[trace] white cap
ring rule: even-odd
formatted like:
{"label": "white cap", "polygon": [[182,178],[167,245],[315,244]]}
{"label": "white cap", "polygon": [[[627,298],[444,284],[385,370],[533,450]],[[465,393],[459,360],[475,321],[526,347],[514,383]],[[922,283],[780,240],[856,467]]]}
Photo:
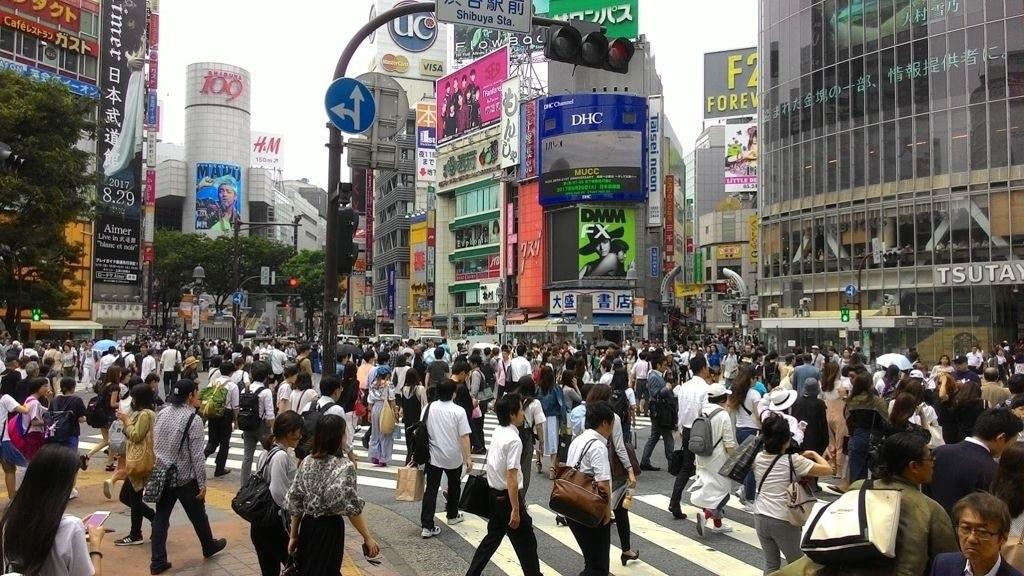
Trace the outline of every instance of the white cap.
{"label": "white cap", "polygon": [[920,370],[915,369],[910,372],[909,377],[911,378],[923,380],[925,379],[925,377],[924,373]]}

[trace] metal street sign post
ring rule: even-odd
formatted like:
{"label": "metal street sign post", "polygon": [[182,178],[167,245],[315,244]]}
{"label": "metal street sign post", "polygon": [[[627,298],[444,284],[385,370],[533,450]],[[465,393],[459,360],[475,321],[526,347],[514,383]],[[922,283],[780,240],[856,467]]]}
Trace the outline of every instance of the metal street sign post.
{"label": "metal street sign post", "polygon": [[339,78],[333,82],[328,89],[325,98],[325,106],[329,119],[335,127],[343,132],[354,134],[363,133],[372,126],[376,116],[376,104],[369,89],[356,79],[346,78]]}

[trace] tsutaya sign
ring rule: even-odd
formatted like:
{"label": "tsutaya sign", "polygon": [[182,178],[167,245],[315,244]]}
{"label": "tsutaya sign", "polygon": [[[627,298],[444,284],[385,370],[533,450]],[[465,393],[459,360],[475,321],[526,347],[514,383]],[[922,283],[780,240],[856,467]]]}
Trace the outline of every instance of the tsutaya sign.
{"label": "tsutaya sign", "polygon": [[979,264],[971,264],[944,266],[939,266],[934,269],[934,282],[936,286],[956,286],[972,284],[1024,284],[1024,261],[1020,262],[1010,262]]}

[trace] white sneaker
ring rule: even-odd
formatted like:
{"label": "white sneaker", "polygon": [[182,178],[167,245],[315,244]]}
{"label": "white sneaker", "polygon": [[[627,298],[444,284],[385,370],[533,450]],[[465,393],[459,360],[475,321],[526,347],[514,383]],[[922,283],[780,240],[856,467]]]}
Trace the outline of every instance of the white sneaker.
{"label": "white sneaker", "polygon": [[79,495],[79,491],[77,489],[73,488],[70,494],[68,499],[70,500],[78,498]]}
{"label": "white sneaker", "polygon": [[734,530],[731,526],[723,524],[721,527],[707,526],[707,530],[713,533],[720,534],[730,533]]}
{"label": "white sneaker", "polygon": [[428,528],[423,528],[421,531],[421,537],[424,539],[430,538],[440,534],[441,532],[441,528],[436,526],[432,529]]}
{"label": "white sneaker", "polygon": [[755,514],[756,512],[755,507],[753,502],[747,502],[743,503],[743,510],[748,513],[751,514]]}
{"label": "white sneaker", "polygon": [[463,514],[459,513],[456,517],[446,519],[449,526],[457,524],[463,522],[465,518]]}

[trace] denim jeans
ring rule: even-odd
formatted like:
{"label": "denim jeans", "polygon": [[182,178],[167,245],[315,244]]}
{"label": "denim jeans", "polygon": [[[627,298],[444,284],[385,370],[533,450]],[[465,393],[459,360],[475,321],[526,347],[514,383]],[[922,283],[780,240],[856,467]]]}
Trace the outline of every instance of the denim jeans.
{"label": "denim jeans", "polygon": [[195,531],[200,543],[204,555],[214,551],[215,543],[204,503],[198,499],[199,490],[197,481],[193,480],[183,485],[172,489],[165,489],[160,500],[157,504],[154,518],[152,522],[151,551],[151,568],[158,568],[163,566],[167,561],[166,543],[170,524],[170,517],[176,503],[180,502]]}
{"label": "denim jeans", "polygon": [[848,442],[848,449],[849,459],[848,463],[849,471],[849,479],[851,483],[860,480],[866,479],[868,475],[868,454],[870,447],[870,430],[861,428],[853,431]]}
{"label": "denim jeans", "polygon": [[663,444],[666,460],[666,465],[671,462],[672,455],[675,449],[673,434],[672,428],[659,428],[653,425],[650,430],[650,435],[643,450],[640,462],[640,466],[649,466],[651,457],[655,449],[659,439],[664,440]]}

